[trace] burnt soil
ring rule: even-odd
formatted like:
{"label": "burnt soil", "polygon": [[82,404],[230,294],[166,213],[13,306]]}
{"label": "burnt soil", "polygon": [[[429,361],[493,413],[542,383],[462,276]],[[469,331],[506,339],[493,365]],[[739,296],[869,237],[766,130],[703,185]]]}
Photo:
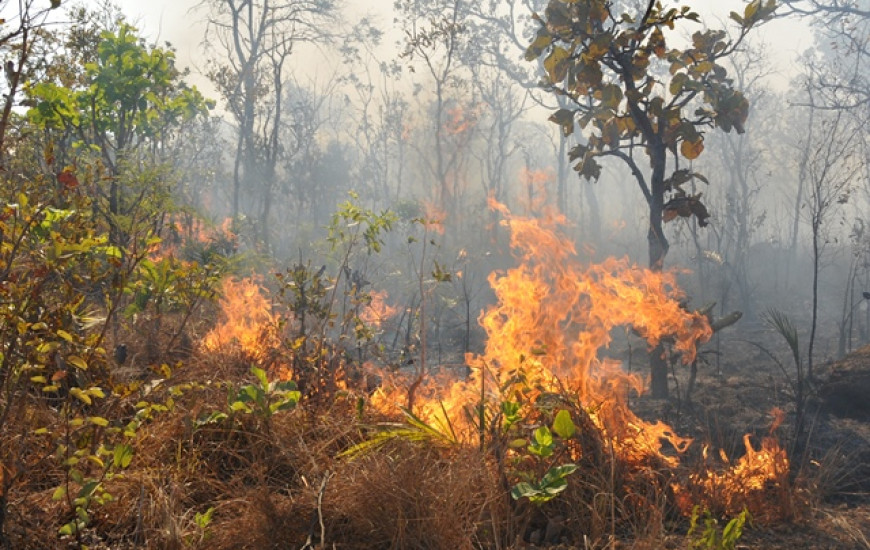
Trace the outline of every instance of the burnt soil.
{"label": "burnt soil", "polygon": [[[728,332],[705,345],[699,365],[697,383],[689,400],[685,395],[688,378],[688,367],[677,367],[671,399],[666,402],[642,397],[633,406],[641,416],[663,419],[675,427],[678,433],[694,437],[696,442],[723,449],[733,458],[742,454],[744,433],[750,433],[754,442],[770,432],[774,407],[786,412],[785,422],[774,431],[790,456],[800,510],[793,521],[780,525],[747,527],[736,548],[787,549],[870,549],[870,345],[858,349],[839,360],[817,361],[815,379],[806,383],[805,427],[799,437],[795,433],[796,410],[794,394],[795,369],[789,350],[777,343],[779,336],[761,327],[754,331]],[[672,547],[666,542],[664,547],[685,548],[686,539],[674,535]]]}

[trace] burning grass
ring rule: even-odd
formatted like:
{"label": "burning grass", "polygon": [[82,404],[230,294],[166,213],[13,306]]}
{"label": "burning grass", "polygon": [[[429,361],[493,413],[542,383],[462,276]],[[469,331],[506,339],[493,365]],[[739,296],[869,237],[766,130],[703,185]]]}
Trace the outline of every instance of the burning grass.
{"label": "burning grass", "polygon": [[[674,360],[690,361],[711,332],[705,316],[686,310],[672,274],[652,272],[615,258],[587,266],[559,231],[560,217],[537,220],[514,217],[502,207],[518,266],[489,276],[498,302],[479,317],[488,337],[483,354],[467,356],[468,378],[430,376],[420,383],[383,371],[374,376],[372,363],[354,366],[339,344],[307,329],[295,311],[280,312],[259,281],[227,279],[223,285],[222,317],[183,367],[157,369],[166,379],[115,394],[99,412],[115,427],[140,422],[128,438],[135,455],[127,471],[102,481],[111,497],[93,512],[86,530],[60,540],[56,534],[72,512],[68,502],[52,497],[62,470],[45,466],[52,449],[17,449],[28,470],[3,496],[14,506],[9,534],[16,548],[43,548],[71,543],[114,548],[318,548],[504,548],[565,543],[585,547],[612,547],[617,539],[634,541],[637,547],[657,547],[673,524],[685,523],[696,506],[719,518],[731,518],[746,509],[759,522],[789,519],[794,513],[788,458],[771,432],[759,445],[744,437],[744,454],[732,458],[695,445],[663,421],[649,422],[632,412],[628,401],[643,392],[645,379],[602,355],[617,328],[630,327],[653,347],[662,342]],[[380,324],[390,311],[384,294],[374,293],[356,310],[363,323]],[[51,403],[37,400],[32,413],[15,421],[25,430],[41,424],[39,411],[50,415]],[[383,381],[376,390],[346,381],[348,368]],[[94,434],[75,443],[87,448]]]}
{"label": "burning grass", "polygon": [[[697,503],[723,514],[737,514],[745,507],[759,517],[789,515],[773,502],[786,483],[790,462],[773,437],[767,437],[757,451],[745,437],[746,454],[732,464],[725,456],[719,465],[707,459],[703,469],[686,477],[676,473],[692,440],[680,436],[664,422],[646,422],[628,408],[628,397],[642,392],[645,380],[639,375],[625,372],[619,362],[601,358],[600,352],[610,344],[613,329],[627,325],[647,340],[651,349],[664,340],[674,356],[687,363],[695,357],[697,343],[707,340],[712,333],[705,317],[684,309],[673,275],[632,266],[627,260],[609,259],[600,264],[586,265],[579,260],[573,246],[557,230],[561,218],[541,220],[513,217],[503,209],[519,265],[489,278],[498,302],[479,319],[488,336],[484,355],[469,357],[470,378],[449,383],[433,379],[417,391],[413,412],[414,417],[456,444],[467,445],[502,439],[489,445],[507,444],[503,460],[524,462],[541,445],[534,430],[550,424],[557,410],[568,410],[573,423],[581,425],[560,442],[558,459],[534,460],[529,472],[506,467],[511,485],[529,476],[540,479],[559,464],[587,463],[580,477],[593,476],[602,469],[620,473],[619,486],[630,487],[624,495],[630,502],[645,491],[637,489],[637,481],[659,487],[667,479],[676,504],[687,516]],[[374,406],[385,412],[403,402],[408,386],[400,383],[381,387],[371,399]],[[608,465],[600,456],[609,452]]]}

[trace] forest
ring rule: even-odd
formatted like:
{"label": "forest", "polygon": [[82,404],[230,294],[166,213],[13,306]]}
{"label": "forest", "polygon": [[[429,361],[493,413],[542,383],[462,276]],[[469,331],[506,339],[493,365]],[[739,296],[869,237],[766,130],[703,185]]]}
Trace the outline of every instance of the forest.
{"label": "forest", "polygon": [[7,549],[707,549],[870,549],[870,0],[732,0],[712,3],[662,0],[398,0],[200,0],[186,4],[184,51],[143,24],[129,4],[106,0],[0,0],[0,335],[0,547]]}

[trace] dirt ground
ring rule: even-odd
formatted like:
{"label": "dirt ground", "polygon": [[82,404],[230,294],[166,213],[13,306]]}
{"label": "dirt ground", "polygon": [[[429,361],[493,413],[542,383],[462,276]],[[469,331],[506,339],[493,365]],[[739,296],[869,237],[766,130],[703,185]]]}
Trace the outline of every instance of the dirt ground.
{"label": "dirt ground", "polygon": [[[796,482],[801,510],[793,523],[770,527],[748,527],[737,548],[784,549],[870,549],[870,345],[859,349],[840,360],[817,361],[815,381],[806,383],[805,428],[799,437],[795,433],[794,363],[788,349],[778,343],[779,335],[760,327],[727,333],[705,345],[695,390],[688,400],[685,394],[689,368],[678,367],[677,377],[680,394],[666,403],[641,399],[637,406],[642,415],[658,415],[673,425],[680,434],[694,437],[698,443],[709,443],[736,458],[741,453],[743,434],[750,433],[755,438],[768,434],[773,417],[771,410],[778,407],[786,412],[786,420],[775,432],[788,450]],[[762,341],[764,349],[757,346]]]}

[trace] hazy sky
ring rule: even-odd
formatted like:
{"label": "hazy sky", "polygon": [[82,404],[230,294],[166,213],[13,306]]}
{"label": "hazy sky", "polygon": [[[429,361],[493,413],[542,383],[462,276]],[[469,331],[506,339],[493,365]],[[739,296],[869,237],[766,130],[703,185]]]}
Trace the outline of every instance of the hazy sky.
{"label": "hazy sky", "polygon": [[[171,42],[176,48],[180,64],[191,68],[192,74],[190,80],[208,93],[211,87],[205,78],[197,73],[202,67],[198,62],[203,56],[202,42],[205,26],[202,22],[205,16],[205,10],[196,8],[200,0],[116,0],[130,20],[136,22],[142,33],[150,38]],[[754,39],[761,37],[768,43],[773,59],[772,65],[786,72],[800,52],[812,46],[812,37],[805,26],[795,21],[775,21],[764,26],[754,35]],[[726,21],[730,10],[742,12],[744,2],[740,0],[696,0],[688,3],[700,11],[709,26],[716,26],[716,20]],[[386,25],[393,23],[389,12],[393,0],[344,0],[349,10],[356,14],[381,10],[384,14],[382,23]],[[786,87],[788,78],[786,74],[775,78],[776,87]],[[318,64],[306,59],[299,59],[297,63],[309,68]],[[666,4],[677,4],[677,2],[666,2]]]}

